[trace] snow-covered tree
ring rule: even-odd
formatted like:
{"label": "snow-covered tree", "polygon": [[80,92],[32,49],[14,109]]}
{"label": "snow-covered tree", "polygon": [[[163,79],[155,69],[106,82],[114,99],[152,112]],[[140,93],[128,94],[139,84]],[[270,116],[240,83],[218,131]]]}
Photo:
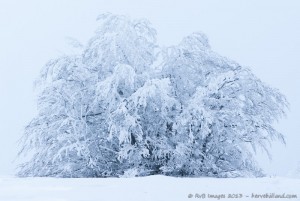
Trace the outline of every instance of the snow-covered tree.
{"label": "snow-covered tree", "polygon": [[28,154],[30,159],[20,165],[19,176],[89,177],[98,177],[130,175],[139,176],[157,174],[180,176],[206,176],[225,177],[262,175],[261,170],[257,167],[253,153],[258,147],[268,152],[268,146],[275,138],[284,142],[284,137],[273,128],[272,123],[283,116],[287,103],[285,97],[276,90],[263,83],[248,69],[213,52],[209,46],[207,37],[201,33],[194,33],[187,37],[178,45],[163,49],[156,44],[156,32],[147,20],[131,20],[126,17],[107,14],[99,16],[100,27],[79,55],[65,56],[49,62],[45,65],[37,82],[38,94],[38,115],[27,125],[22,139],[20,155]]}

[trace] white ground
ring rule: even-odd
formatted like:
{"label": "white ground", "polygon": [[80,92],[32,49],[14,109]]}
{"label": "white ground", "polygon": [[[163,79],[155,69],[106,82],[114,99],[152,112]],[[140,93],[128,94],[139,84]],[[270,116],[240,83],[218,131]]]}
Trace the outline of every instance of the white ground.
{"label": "white ground", "polygon": [[[169,201],[202,200],[218,200],[217,198],[208,198],[208,194],[221,195],[236,194],[244,197],[235,199],[221,198],[220,200],[300,200],[300,179],[284,178],[258,178],[242,179],[244,178],[230,179],[202,178],[177,178],[161,176],[149,176],[151,177],[133,178],[115,178],[79,179],[40,178],[0,178],[0,201],[93,201]],[[283,198],[266,199],[262,198],[251,198],[252,194],[263,195],[267,193],[275,193],[280,195],[284,194],[297,195],[298,198],[285,199]],[[200,198],[204,193],[206,198]],[[188,198],[191,193],[192,198]]]}

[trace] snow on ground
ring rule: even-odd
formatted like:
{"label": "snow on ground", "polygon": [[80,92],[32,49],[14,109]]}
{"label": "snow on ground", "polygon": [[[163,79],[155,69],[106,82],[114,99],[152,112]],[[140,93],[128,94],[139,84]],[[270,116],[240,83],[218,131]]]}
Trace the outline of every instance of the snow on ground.
{"label": "snow on ground", "polygon": [[[300,200],[300,179],[284,178],[238,178],[228,179],[206,178],[178,178],[162,176],[149,176],[151,177],[128,178],[94,178],[96,179],[76,178],[67,179],[57,178],[0,178],[0,201],[122,201],[162,201],[211,200]],[[270,196],[273,193],[281,195],[284,193],[297,196],[299,198],[283,199],[264,199],[258,196],[264,196],[267,192]],[[239,197],[235,199],[222,198],[223,193],[227,198],[228,194]],[[215,195],[215,198],[208,198],[208,194]],[[251,198],[254,193],[258,198]],[[244,196],[241,198],[238,196]]]}

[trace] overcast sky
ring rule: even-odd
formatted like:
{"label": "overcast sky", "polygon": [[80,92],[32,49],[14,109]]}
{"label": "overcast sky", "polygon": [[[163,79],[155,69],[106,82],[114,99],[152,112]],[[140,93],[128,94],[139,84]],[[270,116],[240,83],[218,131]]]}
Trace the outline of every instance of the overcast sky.
{"label": "overcast sky", "polygon": [[276,126],[286,136],[287,146],[275,143],[271,150],[274,159],[270,162],[265,155],[258,154],[258,159],[262,166],[269,174],[284,175],[294,168],[300,160],[300,132],[300,1],[252,0],[218,0],[159,0],[124,0],[120,1],[112,0],[42,0],[0,0],[0,137],[0,175],[13,175],[15,166],[13,162],[18,151],[17,141],[26,125],[34,116],[36,112],[36,105],[33,84],[42,66],[50,59],[73,51],[66,43],[66,37],[75,38],[84,43],[91,37],[97,26],[96,17],[100,14],[106,12],[129,15],[133,18],[146,18],[150,20],[158,32],[158,42],[163,46],[177,44],[185,36],[196,31],[201,31],[208,36],[212,49],[220,54],[238,62],[243,66],[250,67],[255,74],[266,83],[277,88],[286,95],[291,107],[286,119],[281,120]]}

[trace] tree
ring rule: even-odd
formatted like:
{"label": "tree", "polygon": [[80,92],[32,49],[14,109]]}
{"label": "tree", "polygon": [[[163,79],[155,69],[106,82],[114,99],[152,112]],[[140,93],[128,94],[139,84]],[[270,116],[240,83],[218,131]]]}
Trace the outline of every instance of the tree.
{"label": "tree", "polygon": [[29,154],[30,159],[20,165],[19,176],[89,177],[100,177],[130,175],[137,176],[160,174],[179,176],[207,176],[224,177],[261,175],[262,171],[257,166],[252,152],[259,147],[268,152],[268,143],[277,138],[283,142],[285,137],[273,128],[272,123],[284,115],[288,103],[281,93],[260,81],[249,69],[242,67],[237,63],[220,56],[211,50],[206,36],[201,33],[194,33],[187,37],[178,45],[163,49],[156,44],[156,32],[147,20],[131,20],[126,17],[107,14],[99,16],[100,27],[84,48],[81,54],[62,57],[48,62],[42,70],[38,82],[38,114],[28,125],[25,130],[19,155]]}

